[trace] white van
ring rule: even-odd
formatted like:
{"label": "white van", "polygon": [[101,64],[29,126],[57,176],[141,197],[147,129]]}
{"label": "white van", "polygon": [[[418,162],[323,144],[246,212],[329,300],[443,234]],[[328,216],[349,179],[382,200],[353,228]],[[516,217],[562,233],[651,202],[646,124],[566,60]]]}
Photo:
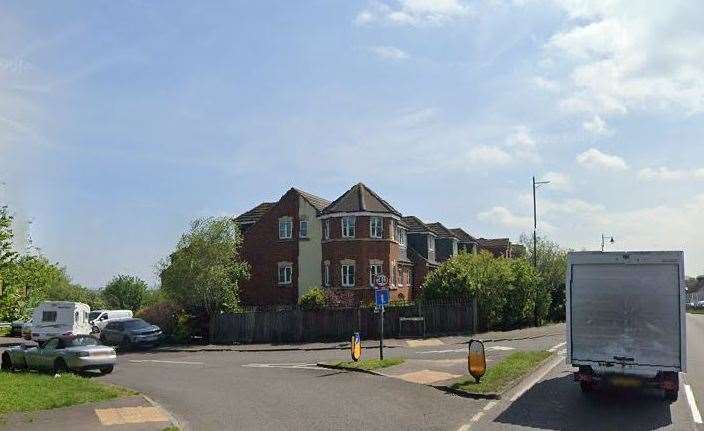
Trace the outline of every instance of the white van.
{"label": "white van", "polygon": [[40,343],[57,336],[68,335],[90,334],[91,328],[88,319],[90,311],[90,307],[86,304],[76,302],[58,301],[44,301],[37,306],[33,313],[32,320],[31,339]]}
{"label": "white van", "polygon": [[133,317],[133,312],[130,310],[95,310],[89,313],[89,323],[94,326],[99,330],[97,331],[102,331],[109,322],[114,320],[129,319]]}

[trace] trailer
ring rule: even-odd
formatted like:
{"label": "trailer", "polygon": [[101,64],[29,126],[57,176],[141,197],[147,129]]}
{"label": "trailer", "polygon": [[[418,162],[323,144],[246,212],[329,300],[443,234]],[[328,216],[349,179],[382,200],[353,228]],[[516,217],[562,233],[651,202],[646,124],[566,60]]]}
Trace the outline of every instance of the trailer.
{"label": "trailer", "polygon": [[583,392],[589,392],[597,386],[637,387],[663,389],[666,399],[673,401],[677,399],[679,388],[679,372],[686,372],[686,302],[683,251],[656,252],[644,251],[640,252],[569,252],[566,280],[566,316],[567,364],[579,369],[574,374],[575,381],[579,382]]}

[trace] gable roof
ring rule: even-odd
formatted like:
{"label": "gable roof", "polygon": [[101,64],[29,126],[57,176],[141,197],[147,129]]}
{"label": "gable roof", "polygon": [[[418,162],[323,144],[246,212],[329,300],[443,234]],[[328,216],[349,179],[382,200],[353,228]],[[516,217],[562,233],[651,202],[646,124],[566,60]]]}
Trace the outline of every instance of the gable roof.
{"label": "gable roof", "polygon": [[275,202],[263,202],[246,212],[234,218],[234,221],[241,224],[255,223],[267,212],[277,203]]}
{"label": "gable roof", "polygon": [[411,234],[414,233],[433,233],[428,226],[415,216],[405,216],[401,219],[407,228],[407,233]]}
{"label": "gable roof", "polygon": [[355,185],[325,208],[321,213],[325,214],[358,212],[387,213],[393,214],[401,217],[400,213],[365,185],[362,182]]}
{"label": "gable roof", "polygon": [[436,222],[427,224],[428,228],[440,238],[448,238],[446,237],[454,238],[458,238],[455,234],[439,222]]}
{"label": "gable roof", "polygon": [[476,243],[477,241],[478,240],[460,228],[453,228],[449,230],[461,241],[464,242],[469,242]]}
{"label": "gable roof", "polygon": [[307,192],[301,190],[296,188],[291,188],[295,191],[302,197],[310,204],[320,213],[326,206],[330,205],[330,201]]}
{"label": "gable roof", "polygon": [[492,248],[493,249],[499,249],[503,248],[507,250],[510,245],[510,241],[509,238],[501,238],[491,239],[479,238],[477,240],[480,247]]}

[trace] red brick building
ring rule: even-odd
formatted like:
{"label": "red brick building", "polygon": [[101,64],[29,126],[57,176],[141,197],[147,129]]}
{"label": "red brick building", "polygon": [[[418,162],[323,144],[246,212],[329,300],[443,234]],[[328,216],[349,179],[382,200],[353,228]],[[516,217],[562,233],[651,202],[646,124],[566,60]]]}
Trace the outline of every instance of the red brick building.
{"label": "red brick building", "polygon": [[478,240],[460,229],[447,229],[439,223],[426,224],[415,217],[406,217],[364,184],[358,183],[332,202],[292,187],[276,202],[264,202],[235,218],[244,236],[243,257],[251,266],[251,279],[241,284],[240,297],[244,305],[295,304],[310,288],[321,287],[351,293],[361,302],[372,302],[375,276],[380,273],[387,276],[392,300],[411,300],[420,294],[422,284],[427,274],[438,266],[440,261],[449,259],[460,251],[476,252],[477,248],[484,249],[491,244],[494,254],[501,254],[505,241]]}

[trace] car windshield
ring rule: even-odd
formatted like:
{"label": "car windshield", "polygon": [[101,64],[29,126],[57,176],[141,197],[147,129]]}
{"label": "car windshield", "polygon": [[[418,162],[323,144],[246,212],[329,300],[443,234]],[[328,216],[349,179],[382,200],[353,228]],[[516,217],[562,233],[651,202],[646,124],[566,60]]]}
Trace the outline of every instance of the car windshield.
{"label": "car windshield", "polygon": [[143,320],[139,319],[134,319],[136,320],[126,320],[124,323],[124,328],[128,330],[143,329],[152,326]]}
{"label": "car windshield", "polygon": [[89,315],[89,321],[91,321],[95,319],[101,315],[103,313],[99,312],[90,312]]}
{"label": "car windshield", "polygon": [[66,340],[65,345],[67,347],[93,346],[99,345],[98,340],[92,337],[77,337],[70,340]]}

